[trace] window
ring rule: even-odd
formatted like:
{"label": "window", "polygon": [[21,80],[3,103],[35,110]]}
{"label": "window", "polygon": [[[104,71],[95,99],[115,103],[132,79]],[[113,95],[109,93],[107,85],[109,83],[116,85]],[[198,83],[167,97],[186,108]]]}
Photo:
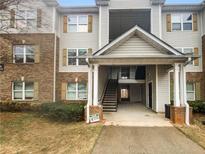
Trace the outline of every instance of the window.
{"label": "window", "polygon": [[172,30],[175,31],[181,31],[192,30],[192,14],[175,14],[173,15],[172,16]]}
{"label": "window", "polygon": [[87,84],[85,83],[68,83],[67,92],[67,100],[83,100],[87,99]]}
{"label": "window", "polygon": [[78,16],[68,16],[68,31],[71,32],[88,32],[88,16],[86,15],[80,15]]}
{"label": "window", "polygon": [[[177,48],[177,50],[185,54],[193,55],[194,53],[194,49],[192,48]],[[193,61],[189,64],[193,65],[194,63],[194,61]],[[190,60],[191,60],[191,59],[190,58]]]}
{"label": "window", "polygon": [[34,46],[30,45],[16,45],[13,47],[14,63],[34,63]]}
{"label": "window", "polygon": [[10,13],[2,10],[0,12],[0,29],[3,29],[1,30],[6,29],[10,26]]}
{"label": "window", "polygon": [[33,10],[19,10],[18,12],[17,10],[16,17],[16,27],[19,28],[23,28],[28,27],[33,28],[37,26],[36,24],[37,16],[37,11]]}
{"label": "window", "polygon": [[[76,66],[83,65],[87,65],[86,59],[85,57],[87,53],[87,49],[68,49],[68,65],[78,65]],[[79,58],[76,57],[79,56]]]}
{"label": "window", "polygon": [[187,83],[187,100],[190,101],[194,101],[195,99],[195,84],[193,83]]}
{"label": "window", "polygon": [[13,83],[13,100],[29,100],[33,99],[34,95],[34,83],[32,82],[26,82],[16,81],[14,82]]}

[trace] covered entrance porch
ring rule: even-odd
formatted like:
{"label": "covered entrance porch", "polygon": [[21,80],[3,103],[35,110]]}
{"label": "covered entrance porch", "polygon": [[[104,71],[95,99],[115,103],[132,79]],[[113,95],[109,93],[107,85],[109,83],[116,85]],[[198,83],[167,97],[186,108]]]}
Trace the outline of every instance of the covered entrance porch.
{"label": "covered entrance porch", "polygon": [[[190,56],[186,56],[156,37],[144,31],[137,26],[136,26],[103,48],[96,52],[87,59],[90,69],[88,75],[88,106],[103,106],[103,111],[113,111],[112,108],[106,109],[111,106],[117,110],[118,105],[123,104],[130,104],[130,102],[145,104],[144,106],[151,109],[156,112],[164,112],[164,105],[170,103],[169,94],[169,73],[172,69],[174,72],[174,107],[179,108],[186,107],[186,123],[189,124],[189,107],[186,100],[186,74],[184,68],[190,59]],[[89,115],[89,110],[87,110],[87,115]]]}
{"label": "covered entrance porch", "polygon": [[124,126],[129,126],[154,127],[156,126],[161,127],[168,127],[172,126],[172,125],[169,120],[164,118],[164,114],[154,112],[150,109],[146,107],[141,103],[132,103],[130,104],[119,104],[118,107],[118,111],[116,112],[106,112],[104,113],[104,117],[106,120],[105,125]]}

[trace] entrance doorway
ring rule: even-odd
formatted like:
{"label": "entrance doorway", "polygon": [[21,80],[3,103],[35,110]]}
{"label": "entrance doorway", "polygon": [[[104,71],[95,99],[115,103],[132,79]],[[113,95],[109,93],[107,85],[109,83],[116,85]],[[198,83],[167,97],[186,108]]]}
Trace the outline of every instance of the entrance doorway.
{"label": "entrance doorway", "polygon": [[149,108],[153,109],[152,108],[152,83],[151,81],[148,85],[149,93]]}
{"label": "entrance doorway", "polygon": [[129,85],[124,85],[120,87],[120,101],[123,102],[129,102],[130,100],[130,89]]}

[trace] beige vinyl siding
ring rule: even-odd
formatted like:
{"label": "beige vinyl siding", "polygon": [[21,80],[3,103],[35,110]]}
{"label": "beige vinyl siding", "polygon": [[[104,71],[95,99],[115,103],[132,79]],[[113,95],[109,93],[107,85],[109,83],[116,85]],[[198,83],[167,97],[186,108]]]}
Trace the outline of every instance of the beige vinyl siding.
{"label": "beige vinyl siding", "polygon": [[[201,34],[201,30],[200,25],[202,25],[198,23],[198,31],[177,31],[167,32],[166,20],[166,16],[167,14],[171,14],[174,12],[163,12],[162,15],[162,40],[163,40],[172,46],[176,48],[181,48],[179,47],[188,48],[198,48],[199,50],[199,55],[202,55],[202,47]],[[198,72],[202,71],[202,58],[200,58],[199,62],[199,66],[194,66],[188,65],[186,68],[187,72]],[[202,16],[198,15],[197,14],[198,20],[199,21],[201,21],[200,18]]]}
{"label": "beige vinyl siding", "polygon": [[150,0],[111,0],[110,3],[110,8],[113,9],[129,9],[144,8],[151,7]]}
{"label": "beige vinyl siding", "polygon": [[148,93],[149,95],[148,90],[148,85],[151,81],[152,83],[152,93],[153,91],[152,99],[152,103],[153,103],[152,107],[155,112],[156,110],[156,65],[148,65],[150,66],[146,66],[146,102],[147,106],[149,106],[148,103],[149,105]]}
{"label": "beige vinyl siding", "polygon": [[135,56],[140,55],[138,56],[143,55],[165,55],[159,51],[155,48],[150,45],[150,44],[146,42],[142,39],[136,36],[134,36],[132,37],[124,43],[122,44],[117,48],[111,51],[110,52],[108,55],[114,55],[116,56],[131,55]]}
{"label": "beige vinyl siding", "polygon": [[151,26],[152,27],[151,30],[152,34],[153,34],[160,38],[161,36],[161,6],[159,5],[154,5],[152,6],[151,17],[152,18],[151,21],[152,21]]}
{"label": "beige vinyl siding", "polygon": [[168,70],[169,66],[163,65],[158,65],[158,112],[164,112],[164,105],[169,103],[169,79]]}
{"label": "beige vinyl siding", "polygon": [[[73,49],[71,48],[86,49],[92,49],[93,53],[94,52],[98,50],[98,33],[99,19],[98,14],[92,14],[86,13],[88,14],[81,14],[84,15],[92,15],[93,19],[93,23],[92,32],[70,32],[64,33],[63,30],[63,23],[64,25],[63,18],[64,16],[68,16],[70,14],[65,14],[61,15],[60,20],[60,34],[61,38],[60,41],[59,60],[59,71],[62,72],[72,72],[73,68],[76,72],[77,70],[85,72],[88,70],[88,66],[86,65],[87,66],[63,66],[63,49],[69,49],[67,48]],[[78,69],[81,67],[83,69]],[[76,14],[71,14],[74,15]],[[70,68],[72,67],[72,69]]]}

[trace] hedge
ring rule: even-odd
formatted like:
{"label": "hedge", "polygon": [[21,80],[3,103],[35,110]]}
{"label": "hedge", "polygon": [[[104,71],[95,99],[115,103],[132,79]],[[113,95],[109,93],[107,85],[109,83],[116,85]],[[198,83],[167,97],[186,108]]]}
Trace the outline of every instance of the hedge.
{"label": "hedge", "polygon": [[52,120],[59,121],[67,121],[65,122],[79,121],[83,120],[84,110],[84,104],[75,103],[69,104],[58,102],[56,103],[44,103],[41,105],[40,114],[46,117],[47,117]]}
{"label": "hedge", "polygon": [[6,101],[4,102],[0,102],[0,112],[18,112],[33,111],[39,111],[40,107],[41,104],[34,103],[24,102],[7,101]]}
{"label": "hedge", "polygon": [[193,112],[196,113],[205,113],[205,102],[203,101],[198,101],[200,100],[196,101],[190,101],[188,102],[191,107],[193,107]]}

